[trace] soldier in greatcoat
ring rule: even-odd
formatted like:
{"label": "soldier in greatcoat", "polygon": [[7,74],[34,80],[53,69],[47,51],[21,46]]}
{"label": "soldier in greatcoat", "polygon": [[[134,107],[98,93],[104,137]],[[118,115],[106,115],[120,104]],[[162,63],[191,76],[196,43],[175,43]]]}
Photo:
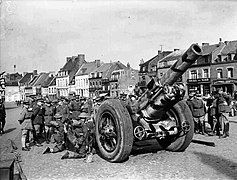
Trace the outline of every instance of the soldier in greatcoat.
{"label": "soldier in greatcoat", "polygon": [[52,121],[55,114],[55,109],[52,105],[50,101],[46,101],[45,104],[45,114],[44,119],[45,123],[44,121],[45,129],[45,137],[46,143],[49,143],[50,141],[51,128],[52,124],[50,122]]}
{"label": "soldier in greatcoat", "polygon": [[[216,107],[217,126],[217,135],[221,136],[221,134],[223,138],[229,137],[229,114],[231,110],[230,109],[231,97],[220,88],[221,89],[217,89],[214,94]],[[220,134],[219,130],[220,128],[223,132],[224,133]]]}
{"label": "soldier in greatcoat", "polygon": [[6,114],[5,107],[3,101],[3,100],[0,95],[0,135],[3,134],[4,134],[4,129],[6,121]]}
{"label": "soldier in greatcoat", "polygon": [[22,136],[21,138],[22,146],[22,150],[24,151],[28,151],[31,149],[27,146],[26,145],[26,140],[28,135],[29,137],[29,133],[32,132],[33,129],[32,124],[32,117],[33,113],[32,108],[29,107],[30,103],[31,102],[25,101],[23,103],[23,108],[21,114],[20,112],[20,116],[18,120],[21,125]]}
{"label": "soldier in greatcoat", "polygon": [[44,126],[44,122],[45,108],[43,105],[43,101],[41,99],[37,101],[37,105],[33,108],[33,120],[32,122],[34,130],[34,140],[36,144],[36,145],[40,145],[40,142],[39,141],[42,136],[42,131]]}

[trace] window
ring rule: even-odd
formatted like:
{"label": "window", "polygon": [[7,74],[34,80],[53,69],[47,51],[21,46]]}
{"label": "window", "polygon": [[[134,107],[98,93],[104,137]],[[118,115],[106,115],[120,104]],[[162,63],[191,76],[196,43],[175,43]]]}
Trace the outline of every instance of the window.
{"label": "window", "polygon": [[197,70],[192,70],[190,73],[190,79],[197,79]]}
{"label": "window", "polygon": [[227,76],[228,78],[232,78],[233,76],[233,68],[227,68]]}
{"label": "window", "polygon": [[217,78],[223,78],[223,73],[222,69],[217,69]]}
{"label": "window", "polygon": [[163,75],[163,73],[160,73],[160,77],[164,76]]}
{"label": "window", "polygon": [[203,69],[203,78],[209,78],[209,70],[207,69]]}

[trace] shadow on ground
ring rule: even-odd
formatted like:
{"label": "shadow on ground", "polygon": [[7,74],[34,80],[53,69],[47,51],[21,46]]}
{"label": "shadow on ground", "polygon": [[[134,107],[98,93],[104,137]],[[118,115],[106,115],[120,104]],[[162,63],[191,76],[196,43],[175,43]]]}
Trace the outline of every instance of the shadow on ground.
{"label": "shadow on ground", "polygon": [[222,157],[217,156],[209,154],[198,152],[192,152],[196,155],[201,158],[201,162],[209,166],[210,166],[217,171],[222,174],[224,174],[229,177],[233,179],[237,180],[237,163],[231,161]]}
{"label": "shadow on ground", "polygon": [[144,141],[136,142],[133,146],[133,148],[131,154],[132,155],[136,155],[143,154],[152,153],[156,153],[158,151],[162,150],[161,146],[160,146],[156,140],[148,140]]}
{"label": "shadow on ground", "polygon": [[15,130],[17,128],[10,128],[4,131],[5,133],[6,134],[11,132]]}

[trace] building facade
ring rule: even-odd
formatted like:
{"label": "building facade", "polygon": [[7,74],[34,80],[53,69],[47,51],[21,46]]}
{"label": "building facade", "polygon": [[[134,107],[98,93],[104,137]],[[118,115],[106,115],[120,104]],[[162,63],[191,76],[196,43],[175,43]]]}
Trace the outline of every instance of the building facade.
{"label": "building facade", "polygon": [[97,68],[101,67],[100,66],[100,60],[96,60],[93,62],[84,63],[80,68],[76,74],[75,79],[76,96],[77,95],[86,97],[90,97],[89,88],[90,88],[89,81],[89,74]]}
{"label": "building facade", "polygon": [[77,56],[68,57],[67,56],[65,65],[59,70],[56,76],[56,81],[57,95],[59,96],[68,97],[70,93],[76,93],[75,82],[75,75],[78,70],[82,65],[82,64],[86,63],[84,54],[80,54]]}

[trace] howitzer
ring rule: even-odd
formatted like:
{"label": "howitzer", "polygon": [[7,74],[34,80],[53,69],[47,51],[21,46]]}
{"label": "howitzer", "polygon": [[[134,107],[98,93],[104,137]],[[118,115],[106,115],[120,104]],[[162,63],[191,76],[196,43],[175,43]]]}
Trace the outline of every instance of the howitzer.
{"label": "howitzer", "polygon": [[96,115],[95,126],[95,131],[96,141],[100,156],[111,162],[121,162],[128,158],[133,146],[134,142],[149,139],[156,139],[162,149],[173,151],[183,151],[188,147],[192,140],[194,127],[193,124],[193,118],[189,108],[183,99],[185,93],[184,86],[176,83],[176,82],[195,61],[200,57],[202,50],[197,44],[193,44],[182,56],[182,58],[176,61],[160,80],[153,78],[147,85],[146,91],[134,101],[129,98],[126,102],[116,99],[110,99],[103,102],[100,106]]}

